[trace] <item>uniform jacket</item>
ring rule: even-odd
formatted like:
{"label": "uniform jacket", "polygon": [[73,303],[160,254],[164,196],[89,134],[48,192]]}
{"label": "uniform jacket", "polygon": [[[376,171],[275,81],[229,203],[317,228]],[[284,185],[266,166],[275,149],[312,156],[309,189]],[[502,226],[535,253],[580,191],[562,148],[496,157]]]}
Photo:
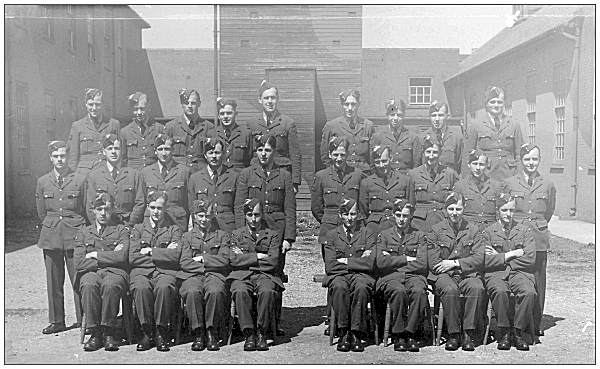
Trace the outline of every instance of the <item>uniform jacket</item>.
{"label": "uniform jacket", "polygon": [[120,130],[122,141],[121,145],[122,155],[122,165],[132,168],[140,170],[144,167],[155,163],[157,160],[154,141],[157,135],[161,133],[165,133],[165,125],[148,119],[146,123],[147,127],[142,134],[141,128],[134,120]]}
{"label": "uniform jacket", "polygon": [[457,129],[452,129],[455,127],[446,127],[446,131],[441,133],[441,143],[433,128],[429,129],[422,135],[421,144],[425,138],[429,136],[433,142],[438,144],[440,148],[439,162],[444,165],[453,169],[460,174],[463,163],[462,160],[462,156],[464,145],[462,133]]}
{"label": "uniform jacket", "polygon": [[[155,233],[151,224],[150,218],[145,218],[143,223],[135,225],[131,231],[131,238],[129,252],[129,262],[131,266],[131,271],[130,275],[131,279],[138,275],[150,276],[156,270],[162,273],[177,276],[179,269],[179,265],[182,249],[181,241],[182,233],[179,227],[164,219],[157,225],[158,228]],[[152,255],[141,255],[140,250],[145,247],[152,247]],[[172,242],[178,243],[178,247],[174,249],[168,249],[167,246]]]}
{"label": "uniform jacket", "polygon": [[382,145],[389,146],[391,150],[392,160],[390,164],[393,170],[399,170],[404,173],[411,169],[421,165],[422,159],[420,138],[413,132],[405,127],[401,127],[399,136],[396,138],[391,127],[387,126],[383,130],[379,131],[373,135],[371,146]]}
{"label": "uniform jacket", "polygon": [[[177,278],[182,279],[187,279],[193,276],[209,274],[215,276],[224,282],[229,272],[230,234],[218,229],[210,230],[203,236],[196,226],[191,231],[184,233],[182,240],[182,249],[180,261],[180,270],[177,274]],[[203,256],[203,262],[198,262],[192,259],[197,256]]]}
{"label": "uniform jacket", "polygon": [[349,164],[356,167],[361,170],[368,170],[370,161],[369,154],[371,145],[370,141],[374,133],[373,123],[367,119],[359,117],[356,120],[356,125],[354,131],[349,127],[349,123],[345,116],[341,116],[327,122],[323,128],[320,149],[321,159],[324,165],[331,165],[328,155],[328,144],[331,137],[341,137],[345,136],[349,143],[347,151],[347,159]]}
{"label": "uniform jacket", "polygon": [[342,180],[332,165],[316,173],[311,188],[311,211],[316,220],[320,223],[338,224],[339,215],[339,207],[342,198],[353,199],[358,202],[360,182],[363,176],[361,171],[346,165]]}
{"label": "uniform jacket", "polygon": [[239,171],[241,169],[249,166],[254,152],[252,135],[250,129],[245,125],[240,125],[234,122],[235,126],[231,130],[229,137],[227,137],[227,132],[223,125],[220,124],[216,126],[215,131],[216,136],[225,143],[225,147],[223,149],[223,163],[234,168]]}
{"label": "uniform jacket", "polygon": [[548,179],[539,175],[535,176],[532,187],[528,185],[523,172],[515,176],[508,178],[505,183],[512,196],[515,196],[515,206],[514,219],[518,222],[528,222],[532,223],[540,230],[545,230],[555,210],[556,198],[556,190],[554,184]]}
{"label": "uniform jacket", "polygon": [[415,201],[414,180],[406,175],[398,172],[390,172],[388,174],[388,183],[386,187],[384,180],[375,173],[362,180],[360,185],[359,204],[361,211],[367,218],[367,222],[373,221],[379,222],[384,218],[390,219],[393,215],[393,205],[396,199],[405,199],[409,202],[414,205]]}
{"label": "uniform jacket", "polygon": [[235,202],[236,188],[238,175],[233,168],[223,165],[218,171],[218,177],[216,185],[208,172],[207,166],[202,166],[198,171],[191,175],[187,185],[188,193],[188,205],[190,210],[194,200],[198,200],[211,201],[217,204],[217,219],[221,229],[227,229],[222,226],[225,224],[232,226],[232,230],[244,224],[235,224],[234,210]]}
{"label": "uniform jacket", "polygon": [[[522,273],[528,276],[530,280],[535,281],[533,273],[535,265],[536,251],[533,230],[524,224],[514,223],[508,235],[502,228],[502,224],[498,221],[490,226],[484,231],[480,240],[482,247],[490,245],[499,253],[494,255],[485,255],[485,266],[486,276],[496,276],[505,280],[513,273]],[[524,251],[524,255],[519,258],[513,259],[507,265],[505,262],[505,253],[516,249],[521,247]]]}
{"label": "uniform jacket", "polygon": [[[377,234],[368,231],[366,227],[354,230],[351,240],[348,241],[344,225],[340,225],[328,233],[324,242],[324,253],[325,269],[326,275],[323,281],[323,286],[328,287],[332,280],[337,276],[351,274],[357,274],[364,278],[375,281],[374,274]],[[340,258],[347,258],[347,264],[341,263],[336,260]],[[368,250],[371,252],[369,256],[361,257]]]}
{"label": "uniform jacket", "polygon": [[87,176],[87,192],[86,211],[90,223],[94,223],[93,202],[96,193],[107,193],[113,196],[115,200],[115,213],[124,224],[134,224],[141,223],[143,219],[145,209],[143,181],[140,174],[137,170],[126,167],[116,168],[118,172],[116,179],[113,179],[105,162],[92,169]]}
{"label": "uniform jacket", "polygon": [[235,202],[235,208],[236,224],[245,224],[243,205],[244,201],[249,198],[256,198],[262,201],[264,213],[273,219],[276,223],[284,225],[284,229],[283,240],[287,240],[294,241],[296,237],[296,201],[292,186],[291,174],[285,169],[274,166],[269,172],[268,177],[265,177],[264,171],[259,164],[255,164],[250,167],[242,170],[239,175],[236,189]]}
{"label": "uniform jacket", "polygon": [[414,215],[415,217],[425,218],[428,211],[443,211],[445,199],[452,191],[456,182],[458,181],[458,174],[452,169],[442,165],[438,165],[435,178],[432,179],[428,170],[424,164],[408,172],[409,177],[413,178],[415,189],[416,209]]}
{"label": "uniform jacket", "polygon": [[[474,149],[480,149],[487,155],[490,162],[490,169],[489,174],[491,178],[500,181],[504,180],[509,177],[516,174],[519,149],[523,143],[523,138],[521,130],[517,122],[513,122],[506,117],[502,118],[499,129],[497,130],[494,123],[490,118],[488,113],[483,121],[474,123],[468,131],[468,137],[465,143],[465,152],[469,152]],[[463,167],[467,167],[465,157]]]}
{"label": "uniform jacket", "polygon": [[[301,184],[301,153],[297,133],[297,128],[293,119],[288,116],[280,114],[278,110],[269,126],[265,122],[262,111],[255,119],[250,121],[248,125],[253,136],[258,135],[274,135],[276,138],[276,148],[274,158],[275,164],[279,166],[291,166],[291,174],[293,184]],[[257,163],[258,158],[254,158],[252,163]]]}
{"label": "uniform jacket", "polygon": [[36,189],[36,204],[38,216],[42,225],[38,247],[42,249],[59,250],[74,249],[74,238],[77,233],[85,224],[85,209],[86,185],[85,176],[70,170],[64,175],[63,186],[58,185],[54,170],[53,170],[38,179]]}
{"label": "uniform jacket", "polygon": [[93,166],[103,160],[101,140],[103,136],[110,133],[120,135],[120,123],[116,120],[103,115],[97,129],[87,114],[85,117],[73,123],[70,132],[67,144],[68,150],[68,164],[71,169],[75,171],[79,168],[92,169]]}
{"label": "uniform jacket", "polygon": [[477,240],[480,234],[477,227],[463,219],[458,228],[458,233],[455,234],[453,227],[449,220],[445,220],[432,226],[432,232],[426,235],[428,243],[428,259],[429,279],[433,281],[437,280],[438,275],[433,273],[433,266],[444,260],[458,260],[460,265],[460,269],[453,269],[445,273],[460,280],[469,277],[475,277],[482,274],[484,267],[484,245]]}
{"label": "uniform jacket", "polygon": [[177,163],[196,169],[199,164],[205,162],[203,155],[203,147],[208,133],[214,130],[214,124],[198,116],[195,117],[191,126],[189,126],[183,115],[182,115],[171,121],[167,122],[165,129],[167,135],[173,136],[173,145],[172,147],[173,157]]}
{"label": "uniform jacket", "polygon": [[[77,275],[74,284],[76,290],[78,290],[78,282],[82,276],[89,272],[96,272],[100,270],[106,270],[110,272],[122,276],[127,282],[129,279],[129,267],[128,260],[130,241],[130,231],[128,227],[121,225],[108,225],[99,235],[95,222],[92,225],[85,227],[79,231],[75,239],[74,262],[77,271]],[[95,251],[97,252],[97,259],[85,258],[86,254]],[[115,247],[120,244],[124,246],[120,251],[114,251]]]}
{"label": "uniform jacket", "polygon": [[164,180],[161,175],[158,162],[142,169],[141,174],[144,182],[144,198],[151,191],[167,191],[168,200],[166,210],[170,214],[176,218],[188,217],[188,208],[187,189],[190,173],[190,169],[182,164],[177,164],[173,159],[168,166],[168,173]]}
{"label": "uniform jacket", "polygon": [[[280,287],[284,288],[283,284],[279,276],[276,275],[280,254],[280,248],[282,241],[281,236],[274,230],[262,228],[254,240],[246,225],[235,230],[231,236],[231,248],[236,247],[242,250],[242,254],[237,254],[231,251],[229,256],[231,271],[226,280],[243,280],[248,279],[251,275],[259,273],[267,276],[276,284]],[[257,257],[257,253],[269,254],[267,258],[259,260]]]}
{"label": "uniform jacket", "polygon": [[464,198],[464,217],[467,221],[475,223],[492,222],[496,221],[496,199],[501,193],[506,192],[502,183],[491,179],[487,177],[482,181],[482,185],[481,192],[478,187],[476,179],[470,174],[469,174],[457,182],[454,189],[457,192],[462,194]]}
{"label": "uniform jacket", "polygon": [[[381,283],[390,280],[396,280],[405,283],[407,274],[425,276],[427,275],[427,250],[425,238],[425,234],[413,228],[409,228],[402,236],[398,233],[397,228],[395,227],[383,230],[377,238],[376,255],[377,274]],[[407,262],[407,256],[416,257],[416,261]],[[384,251],[390,255],[384,255]]]}

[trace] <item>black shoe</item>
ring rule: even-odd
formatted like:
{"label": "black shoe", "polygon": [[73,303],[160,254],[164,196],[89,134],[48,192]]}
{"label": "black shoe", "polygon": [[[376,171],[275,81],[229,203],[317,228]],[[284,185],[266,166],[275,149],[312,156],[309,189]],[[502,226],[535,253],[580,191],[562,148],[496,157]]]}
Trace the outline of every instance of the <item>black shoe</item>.
{"label": "black shoe", "polygon": [[106,335],[104,339],[104,345],[105,351],[118,351],[119,349],[119,341],[115,339],[116,338],[112,335]]}
{"label": "black shoe", "polygon": [[170,351],[169,345],[167,340],[166,340],[162,334],[157,332],[156,337],[156,345],[157,351],[165,352]]}
{"label": "black shoe", "polygon": [[42,332],[44,334],[53,334],[68,330],[67,329],[67,328],[64,323],[52,323],[43,329]]}
{"label": "black shoe", "polygon": [[515,346],[517,350],[522,351],[529,351],[529,346],[528,344],[521,334],[516,334],[515,337]]}
{"label": "black shoe", "polygon": [[327,326],[324,331],[324,335],[327,336],[331,335],[330,334],[330,326]]}
{"label": "black shoe", "polygon": [[252,333],[246,337],[245,343],[243,349],[245,351],[255,351],[256,349],[256,338],[254,334]]}
{"label": "black shoe", "polygon": [[452,334],[448,340],[445,345],[445,350],[451,351],[455,351],[459,348],[459,344],[457,334]]}
{"label": "black shoe", "polygon": [[279,328],[277,328],[276,331],[276,336],[285,336],[285,331],[283,329]]}
{"label": "black shoe", "polygon": [[475,348],[470,334],[466,331],[463,333],[462,344],[462,350],[465,351],[474,351]]}
{"label": "black shoe", "polygon": [[510,342],[510,336],[508,332],[507,332],[503,334],[502,334],[498,340],[497,350],[510,350],[511,345]]}
{"label": "black shoe", "polygon": [[341,333],[337,346],[337,350],[342,352],[346,352],[350,351],[351,340],[350,333],[346,331]]}
{"label": "black shoe", "polygon": [[84,345],[83,347],[84,351],[94,351],[99,350],[103,345],[102,338],[99,334],[95,334],[90,337],[90,338]]}
{"label": "black shoe", "polygon": [[207,331],[207,350],[210,351],[218,351],[220,348],[217,340],[211,328],[210,327]]}
{"label": "black shoe", "polygon": [[262,330],[259,330],[257,335],[256,342],[256,350],[259,351],[267,351],[270,349],[269,348],[266,341],[266,337]]}
{"label": "black shoe", "polygon": [[147,334],[144,334],[144,335],[140,341],[138,343],[136,349],[138,351],[145,351],[149,350],[152,346],[152,344],[150,338]]}
{"label": "black shoe", "polygon": [[206,339],[204,335],[204,332],[198,332],[197,336],[192,344],[191,349],[193,351],[201,351],[205,349],[206,347]]}
{"label": "black shoe", "polygon": [[75,324],[74,322],[70,328],[73,329],[81,328],[81,324],[82,326],[81,322],[76,322]]}
{"label": "black shoe", "polygon": [[407,350],[407,344],[405,339],[401,337],[397,337],[394,341],[394,349],[395,351],[406,352]]}
{"label": "black shoe", "polygon": [[407,350],[411,352],[419,352],[419,346],[416,340],[412,338],[409,338],[407,342]]}
{"label": "black shoe", "polygon": [[351,351],[356,352],[363,352],[364,350],[364,345],[359,335],[354,332],[349,332],[352,336],[351,345],[350,344]]}
{"label": "black shoe", "polygon": [[540,329],[537,329],[539,330],[535,330],[537,331],[535,332],[537,336],[544,336],[544,331]]}

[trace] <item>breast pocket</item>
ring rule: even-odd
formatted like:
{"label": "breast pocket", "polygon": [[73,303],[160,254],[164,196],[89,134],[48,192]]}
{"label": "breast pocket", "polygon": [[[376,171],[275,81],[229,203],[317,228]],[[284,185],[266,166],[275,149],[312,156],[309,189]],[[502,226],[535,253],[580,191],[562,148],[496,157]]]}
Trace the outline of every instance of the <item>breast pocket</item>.
{"label": "breast pocket", "polygon": [[248,197],[251,198],[256,198],[263,199],[264,195],[262,192],[262,183],[257,181],[253,181],[248,183]]}
{"label": "breast pocket", "polygon": [[249,149],[247,145],[242,143],[234,143],[232,144],[233,148],[233,152],[231,154],[231,159],[235,162],[241,163],[245,163],[248,156],[247,154]]}
{"label": "breast pocket", "polygon": [[507,135],[505,136],[503,141],[504,143],[504,148],[512,153],[514,145],[514,141],[515,137],[514,134],[510,134],[512,135]]}
{"label": "breast pocket", "polygon": [[208,200],[208,188],[201,188],[196,190],[195,197],[196,200]]}
{"label": "breast pocket", "polygon": [[219,201],[220,205],[225,206],[232,206],[234,202],[235,194],[235,188],[234,188],[230,186],[223,186],[221,189],[221,199],[219,199]]}
{"label": "breast pocket", "polygon": [[220,245],[211,245],[208,252],[209,255],[217,255],[219,251]]}
{"label": "breast pocket", "polygon": [[370,137],[366,136],[360,136],[358,139],[358,145],[357,154],[364,157],[368,156],[369,149],[369,145]]}
{"label": "breast pocket", "polygon": [[428,183],[421,182],[417,182],[416,184],[415,182],[415,197],[417,201],[426,201],[429,199],[428,190]]}
{"label": "breast pocket", "polygon": [[355,186],[348,187],[346,191],[346,195],[344,195],[348,198],[354,199],[358,199],[359,193],[359,186],[357,185],[353,185]]}
{"label": "breast pocket", "polygon": [[140,150],[138,144],[138,139],[133,139],[135,140],[131,140],[127,141],[127,153],[128,157],[136,157],[140,156]]}
{"label": "breast pocket", "polygon": [[285,188],[282,183],[275,183],[271,188],[268,195],[268,199],[270,203],[277,204],[282,204],[284,203],[285,195]]}
{"label": "breast pocket", "polygon": [[174,136],[173,139],[173,143],[172,147],[173,155],[180,156],[182,156],[186,155],[186,145],[185,138],[181,136]]}
{"label": "breast pocket", "polygon": [[326,207],[332,207],[339,206],[340,197],[338,194],[338,189],[333,187],[327,187],[329,188],[324,188],[323,193],[323,197],[324,203]]}
{"label": "breast pocket", "polygon": [[535,195],[535,211],[539,213],[543,213],[547,210],[548,195],[544,193],[543,194],[539,194]]}
{"label": "breast pocket", "polygon": [[379,192],[374,192],[376,193],[371,193],[369,196],[369,210],[372,211],[383,211],[384,201],[383,193]]}
{"label": "breast pocket", "polygon": [[135,195],[135,191],[133,186],[129,185],[125,185],[124,187],[123,185],[117,195],[117,202],[119,202],[123,208],[130,208],[132,205],[134,201]]}
{"label": "breast pocket", "polygon": [[98,141],[96,141],[94,137],[90,135],[83,135],[80,139],[80,154],[98,153],[101,149],[100,144]]}
{"label": "breast pocket", "polygon": [[285,156],[289,156],[289,147],[287,131],[283,131],[276,134],[276,139],[277,151]]}
{"label": "breast pocket", "polygon": [[184,188],[184,183],[182,182],[174,182],[168,186],[168,190],[167,193],[168,197],[171,202],[177,203],[183,200],[184,196],[183,194]]}
{"label": "breast pocket", "polygon": [[52,206],[54,198],[54,193],[49,191],[45,191],[47,192],[43,192],[43,197],[45,204],[46,208],[52,208]]}
{"label": "breast pocket", "polygon": [[499,145],[495,145],[493,142],[491,135],[487,134],[482,134],[484,135],[479,135],[477,139],[477,147],[482,150],[487,150],[495,148]]}

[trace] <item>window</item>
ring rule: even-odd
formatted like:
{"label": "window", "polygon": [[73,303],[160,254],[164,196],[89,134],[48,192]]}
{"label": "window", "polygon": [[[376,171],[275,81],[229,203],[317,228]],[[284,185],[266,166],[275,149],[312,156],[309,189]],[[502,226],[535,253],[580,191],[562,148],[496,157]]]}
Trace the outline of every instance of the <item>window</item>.
{"label": "window", "polygon": [[567,75],[567,68],[566,63],[558,63],[554,65],[553,72],[553,90],[555,101],[554,107],[555,119],[555,132],[554,155],[554,161],[563,161],[565,158],[565,104],[568,86]]}
{"label": "window", "polygon": [[528,142],[535,145],[536,116],[536,86],[535,82],[536,76],[534,72],[530,72],[526,77],[526,83],[525,87],[526,93],[526,100],[527,110],[526,110],[528,125]]}
{"label": "window", "polygon": [[112,38],[113,30],[112,32],[113,23],[112,19],[105,19],[104,22],[104,65],[107,70],[111,70],[112,66],[112,53],[111,46]]}
{"label": "window", "polygon": [[124,61],[123,38],[123,21],[119,21],[117,25],[116,44],[116,54],[117,70],[120,75],[124,75]]}
{"label": "window", "polygon": [[431,78],[409,78],[409,104],[429,104],[431,101]]}
{"label": "window", "polygon": [[42,18],[44,21],[43,37],[48,41],[54,41],[54,29],[53,8],[50,6],[42,6]]}
{"label": "window", "polygon": [[89,13],[86,21],[87,35],[87,39],[88,61],[94,64],[95,60],[95,41],[94,28],[93,13]]}
{"label": "window", "polygon": [[29,156],[30,152],[29,143],[29,112],[28,87],[26,83],[17,82],[16,85],[15,95],[16,121],[15,127],[16,137],[16,156],[18,172],[21,174],[28,174],[30,171],[30,163]]}
{"label": "window", "polygon": [[46,121],[46,126],[47,136],[49,141],[56,139],[56,108],[55,95],[53,91],[46,90],[44,94],[44,106]]}
{"label": "window", "polygon": [[76,49],[76,19],[74,15],[74,10],[72,5],[67,5],[67,15],[69,19],[68,24],[67,36],[68,50],[73,53]]}

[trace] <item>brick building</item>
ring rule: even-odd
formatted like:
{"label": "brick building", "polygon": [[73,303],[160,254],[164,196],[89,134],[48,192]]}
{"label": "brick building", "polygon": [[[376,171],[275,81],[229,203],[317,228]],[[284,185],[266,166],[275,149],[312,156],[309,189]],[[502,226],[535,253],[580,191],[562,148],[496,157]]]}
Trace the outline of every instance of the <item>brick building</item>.
{"label": "brick building", "polygon": [[519,122],[525,139],[540,146],[542,155],[540,171],[554,182],[557,188],[557,203],[556,214],[560,216],[575,216],[581,220],[595,221],[595,86],[595,19],[593,6],[514,6],[519,15],[514,25],[504,29],[461,63],[459,71],[445,82],[446,90],[454,114],[463,115],[467,125],[485,115],[483,90],[491,83],[504,87],[507,112],[513,119]]}

